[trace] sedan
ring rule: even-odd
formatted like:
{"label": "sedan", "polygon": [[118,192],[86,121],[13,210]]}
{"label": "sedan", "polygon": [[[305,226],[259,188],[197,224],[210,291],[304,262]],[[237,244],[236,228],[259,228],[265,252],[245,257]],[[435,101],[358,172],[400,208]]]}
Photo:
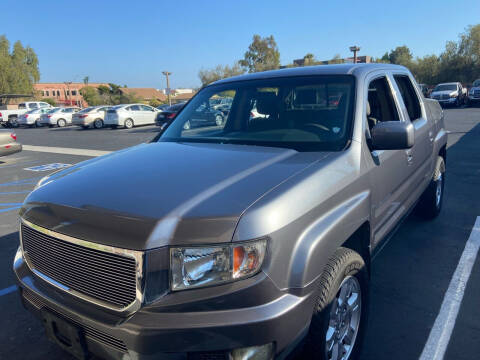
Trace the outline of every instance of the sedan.
{"label": "sedan", "polygon": [[224,123],[227,116],[223,111],[217,110],[212,107],[202,104],[195,111],[191,119],[186,122],[183,126],[184,130],[188,130],[194,127],[217,126],[222,126]]}
{"label": "sedan", "polygon": [[133,128],[134,126],[155,124],[155,120],[160,110],[150,106],[142,104],[124,104],[111,107],[107,110],[104,122],[105,126],[109,126],[113,128],[122,127],[129,129]]}
{"label": "sedan", "polygon": [[84,109],[72,115],[72,124],[75,125],[80,126],[84,129],[86,129],[93,126],[94,128],[99,129],[104,126],[104,119],[106,111],[111,108],[108,106],[93,106]]}
{"label": "sedan", "polygon": [[10,155],[11,154],[19,152],[23,149],[21,144],[17,142],[17,139],[16,134],[8,130],[0,130],[0,156]]}
{"label": "sedan", "polygon": [[185,105],[185,103],[178,103],[180,104],[175,104],[164,109],[163,110],[162,112],[158,114],[156,120],[156,124],[157,126],[161,126],[169,122],[174,119],[177,114]]}
{"label": "sedan", "polygon": [[68,125],[72,124],[72,115],[81,109],[77,107],[67,107],[65,108],[57,108],[53,109],[40,117],[40,124],[44,125],[48,125],[50,127],[58,126],[59,127],[64,127]]}
{"label": "sedan", "polygon": [[32,110],[31,110],[19,116],[17,122],[19,126],[27,126],[31,127],[35,126],[37,127],[41,126],[40,123],[40,119],[41,115],[45,114],[51,110],[51,108],[40,108]]}

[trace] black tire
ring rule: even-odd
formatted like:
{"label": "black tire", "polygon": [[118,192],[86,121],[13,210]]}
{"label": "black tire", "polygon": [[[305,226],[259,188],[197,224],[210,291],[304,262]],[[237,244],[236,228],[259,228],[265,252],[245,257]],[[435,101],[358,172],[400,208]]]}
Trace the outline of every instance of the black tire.
{"label": "black tire", "polygon": [[134,127],[134,123],[132,119],[128,118],[130,119],[126,119],[124,123],[124,127],[127,129],[132,129]]}
{"label": "black tire", "polygon": [[340,287],[344,282],[350,278],[355,278],[361,290],[360,298],[361,302],[359,308],[360,312],[359,316],[360,320],[357,333],[353,341],[353,348],[346,359],[351,360],[356,359],[361,349],[368,319],[369,299],[369,275],[363,258],[356,252],[350,249],[342,247],[338,249],[329,261],[321,277],[318,298],[314,310],[311,322],[304,352],[304,358],[322,360],[326,360],[330,357],[327,353],[327,343],[326,336],[329,329],[331,316],[331,311],[334,304],[338,304],[337,299]]}
{"label": "black tire", "polygon": [[438,156],[437,159],[433,176],[429,185],[420,198],[417,208],[417,213],[422,217],[428,220],[433,219],[438,216],[441,211],[444,197],[444,189],[446,169],[445,162],[442,157]]}
{"label": "black tire", "polygon": [[87,125],[82,125],[82,127],[81,125],[82,129],[86,130],[87,129],[90,127]]}
{"label": "black tire", "polygon": [[38,127],[36,128],[41,127],[41,125],[38,120],[36,121],[35,122],[35,127]]}
{"label": "black tire", "polygon": [[93,123],[93,127],[96,129],[100,129],[103,128],[104,124],[102,119],[95,119]]}

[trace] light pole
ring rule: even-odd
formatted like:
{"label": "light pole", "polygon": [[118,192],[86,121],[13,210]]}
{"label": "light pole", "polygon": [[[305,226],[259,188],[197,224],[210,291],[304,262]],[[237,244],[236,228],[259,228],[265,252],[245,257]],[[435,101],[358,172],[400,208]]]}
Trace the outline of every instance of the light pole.
{"label": "light pole", "polygon": [[162,74],[166,76],[167,89],[167,94],[168,98],[169,106],[171,106],[170,87],[169,82],[169,77],[172,73],[167,71],[163,71]]}
{"label": "light pole", "polygon": [[354,62],[356,65],[357,61],[357,52],[360,51],[360,47],[356,46],[352,46],[348,49],[354,53]]}

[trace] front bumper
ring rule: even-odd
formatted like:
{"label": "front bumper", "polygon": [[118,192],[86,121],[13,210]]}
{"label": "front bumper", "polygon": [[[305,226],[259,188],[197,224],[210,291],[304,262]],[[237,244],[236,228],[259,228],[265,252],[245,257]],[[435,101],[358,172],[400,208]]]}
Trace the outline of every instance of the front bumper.
{"label": "front bumper", "polygon": [[[277,355],[283,355],[290,350],[289,346],[302,336],[309,324],[315,299],[314,292],[300,295],[295,295],[279,290],[265,274],[261,273],[254,277],[241,282],[217,286],[218,292],[212,299],[210,289],[208,297],[204,289],[191,290],[168,294],[159,302],[147,305],[127,318],[123,318],[109,311],[100,309],[91,304],[70,295],[50,285],[33,274],[26,264],[19,251],[15,259],[14,269],[21,293],[24,306],[38,317],[46,310],[53,312],[84,329],[89,352],[107,359],[191,359],[197,356],[225,356],[231,349],[274,343]],[[228,305],[237,301],[237,306],[233,307]]]}

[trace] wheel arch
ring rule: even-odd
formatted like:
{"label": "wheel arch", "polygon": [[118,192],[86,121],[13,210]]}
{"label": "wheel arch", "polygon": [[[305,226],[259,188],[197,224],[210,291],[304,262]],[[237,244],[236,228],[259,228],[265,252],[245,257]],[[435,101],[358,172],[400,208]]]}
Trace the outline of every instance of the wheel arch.
{"label": "wheel arch", "polygon": [[370,242],[371,236],[370,221],[365,221],[342,245],[342,246],[350,249],[360,254],[364,261],[367,267],[368,272],[370,275],[371,259]]}

